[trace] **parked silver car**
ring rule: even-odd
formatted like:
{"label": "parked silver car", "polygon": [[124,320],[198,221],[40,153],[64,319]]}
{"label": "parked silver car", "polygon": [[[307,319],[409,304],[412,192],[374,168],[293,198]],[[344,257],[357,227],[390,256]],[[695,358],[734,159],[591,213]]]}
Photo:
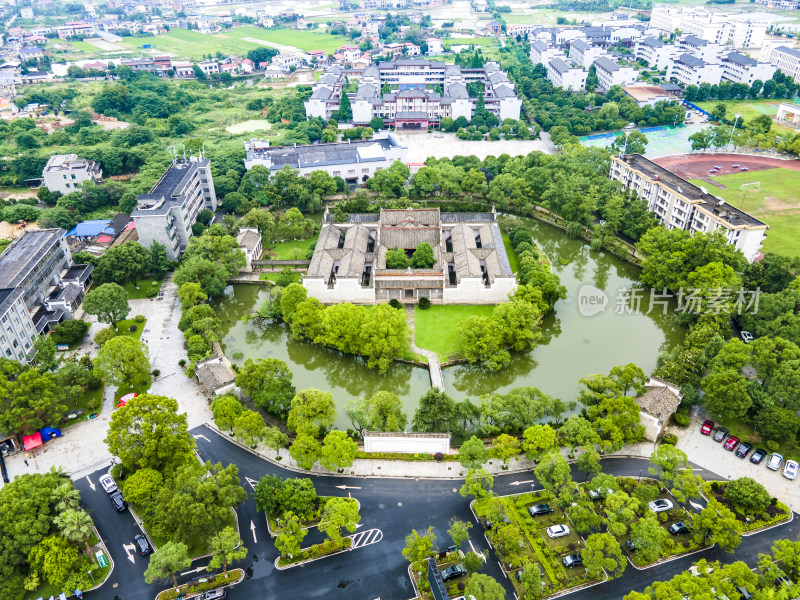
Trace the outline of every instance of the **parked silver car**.
{"label": "parked silver car", "polygon": [[776,471],[780,468],[783,462],[784,458],[781,454],[773,453],[770,457],[766,464],[767,468],[772,469],[770,470]]}

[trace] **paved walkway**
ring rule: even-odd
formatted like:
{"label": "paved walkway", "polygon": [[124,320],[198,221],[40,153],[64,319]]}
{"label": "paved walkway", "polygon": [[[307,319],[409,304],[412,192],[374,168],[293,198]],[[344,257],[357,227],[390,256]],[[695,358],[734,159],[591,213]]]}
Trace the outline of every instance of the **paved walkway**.
{"label": "paved walkway", "polygon": [[429,350],[420,348],[415,345],[414,312],[414,306],[406,305],[405,309],[407,321],[411,332],[411,350],[416,353],[426,357],[428,361],[428,365],[432,387],[434,387],[443,391],[444,387],[443,376],[439,359],[437,354]]}
{"label": "paved walkway", "polygon": [[[190,429],[212,420],[212,416],[207,398],[194,378],[189,379],[177,363],[181,358],[186,359],[183,334],[176,328],[180,318],[180,305],[176,297],[177,287],[168,276],[162,287],[163,300],[145,299],[130,300],[131,315],[143,314],[148,318],[142,339],[149,349],[151,368],[161,370],[161,375],[153,381],[149,393],[170,397],[178,400],[179,410],[187,414],[188,425]],[[10,478],[28,472],[45,473],[52,467],[61,467],[76,479],[110,464],[112,456],[104,443],[116,398],[116,387],[107,386],[104,395],[102,412],[97,418],[81,422],[66,429],[63,437],[50,441],[27,455],[21,451],[6,459]],[[89,337],[108,325],[96,322],[93,316],[83,315],[84,320],[91,321],[90,332],[78,352],[97,356],[97,346]]]}

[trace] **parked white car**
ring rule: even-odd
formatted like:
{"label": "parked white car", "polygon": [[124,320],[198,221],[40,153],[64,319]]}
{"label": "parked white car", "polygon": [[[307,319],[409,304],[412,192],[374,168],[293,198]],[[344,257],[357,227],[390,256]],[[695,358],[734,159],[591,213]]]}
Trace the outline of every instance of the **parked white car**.
{"label": "parked white car", "polygon": [[673,504],[670,500],[664,499],[658,499],[648,503],[648,506],[651,511],[655,513],[663,512],[671,510],[673,508]]}
{"label": "parked white car", "polygon": [[797,476],[800,469],[800,464],[793,460],[786,461],[784,470],[783,474],[787,479],[794,480]]}
{"label": "parked white car", "polygon": [[570,534],[570,529],[565,525],[558,524],[547,528],[547,533],[550,538],[556,538],[565,536]]}
{"label": "parked white car", "polygon": [[770,470],[777,471],[783,463],[784,458],[781,454],[773,453],[768,460],[766,465]]}
{"label": "parked white car", "polygon": [[99,480],[100,483],[106,493],[110,494],[117,491],[118,487],[115,482],[113,478],[109,473],[100,477]]}

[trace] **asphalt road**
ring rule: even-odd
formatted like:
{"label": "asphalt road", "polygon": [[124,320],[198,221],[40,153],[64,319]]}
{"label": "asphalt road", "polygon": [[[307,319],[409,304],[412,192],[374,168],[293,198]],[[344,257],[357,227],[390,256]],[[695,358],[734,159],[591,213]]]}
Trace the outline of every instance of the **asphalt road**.
{"label": "asphalt road", "polygon": [[[415,595],[408,576],[407,563],[401,553],[407,535],[414,529],[422,531],[433,525],[441,550],[451,545],[446,532],[453,517],[474,523],[470,539],[462,549],[484,552],[488,560],[483,572],[502,582],[513,599],[512,586],[502,571],[469,507],[469,501],[458,494],[461,480],[433,480],[339,477],[297,474],[283,469],[250,453],[204,426],[192,430],[201,457],[205,460],[236,465],[248,497],[237,509],[241,535],[249,553],[237,566],[246,570],[246,580],[228,592],[230,600],[252,600],[334,598],[353,600],[407,600]],[[269,535],[263,513],[257,513],[252,495],[252,485],[267,473],[287,477],[310,477],[320,495],[352,496],[361,502],[361,525],[357,532],[379,529],[383,536],[379,542],[282,572],[273,566],[278,554]],[[114,560],[115,568],[108,583],[95,592],[84,594],[89,600],[149,600],[168,584],[145,585],[143,576],[148,560],[126,550],[122,544],[130,544],[138,528],[129,512],[117,513],[96,481],[104,470],[76,481]],[[642,571],[629,567],[622,578],[572,594],[570,598],[590,600],[619,599],[632,590],[641,590],[655,580],[667,579],[686,569],[699,558],[729,561],[742,560],[754,566],[759,552],[768,552],[775,539],[799,537],[800,519],[789,524],[746,538],[732,555],[714,549]],[[603,471],[615,475],[634,476],[647,475],[648,460],[615,458],[603,460]],[[536,482],[532,472],[496,476],[494,490],[501,495],[529,490]],[[305,547],[322,540],[324,535],[313,529],[302,543]],[[717,479],[712,472],[696,469],[705,479]],[[194,562],[190,570],[202,569],[208,560]],[[575,481],[584,481],[584,473],[573,469]],[[199,573],[193,572],[180,577],[185,582]]]}

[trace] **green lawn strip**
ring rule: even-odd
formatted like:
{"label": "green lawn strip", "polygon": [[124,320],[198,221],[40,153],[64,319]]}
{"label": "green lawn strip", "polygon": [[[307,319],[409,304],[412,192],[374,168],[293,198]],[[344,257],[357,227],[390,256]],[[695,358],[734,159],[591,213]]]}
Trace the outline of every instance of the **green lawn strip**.
{"label": "green lawn strip", "polygon": [[352,545],[352,538],[348,537],[343,537],[341,545],[336,545],[330,540],[326,540],[318,544],[302,549],[300,554],[291,558],[280,556],[278,560],[278,565],[282,566],[286,566],[307,560],[311,560],[344,551]]}
{"label": "green lawn strip", "polygon": [[[277,282],[278,278],[283,274],[279,272],[275,273],[269,272],[271,273],[262,273],[258,276],[260,281],[268,281]],[[300,283],[301,273],[297,272],[292,272],[292,283]]]}
{"label": "green lawn strip", "polygon": [[513,246],[507,233],[503,232],[502,235],[503,243],[508,257],[512,272],[517,274],[519,267],[519,260],[514,250]]}
{"label": "green lawn strip", "polygon": [[308,252],[316,243],[319,235],[302,240],[295,240],[270,244],[265,247],[265,254],[264,258],[267,260],[305,260]]}
{"label": "green lawn strip", "polygon": [[[209,531],[190,537],[192,538],[179,540],[188,546],[189,556],[193,558],[199,557],[210,553],[210,540],[216,532]],[[147,535],[149,536],[156,548],[160,548],[164,544],[171,540],[168,538],[155,536],[144,526]],[[232,527],[236,527],[234,516],[231,511],[220,529],[221,530],[228,526]],[[134,509],[141,518],[143,514],[137,506],[132,505]]]}
{"label": "green lawn strip", "polygon": [[[130,280],[121,285],[128,294],[129,299],[142,299],[150,297],[154,297],[161,288],[163,281],[163,276],[159,277],[151,275],[137,278],[138,290]],[[156,294],[151,291],[155,288]]]}
{"label": "green lawn strip", "polygon": [[60,427],[64,428],[87,419],[90,414],[95,413],[100,414],[102,411],[104,388],[104,383],[99,388],[94,390],[85,390],[79,395],[73,399],[66,401],[68,410],[65,416],[80,409],[84,410],[82,414],[73,418],[60,422]]}
{"label": "green lawn strip", "polygon": [[156,600],[176,600],[180,591],[181,596],[185,598],[188,594],[195,598],[200,598],[196,594],[201,594],[202,592],[230,585],[236,583],[244,578],[244,571],[240,569],[228,570],[227,573],[218,573],[209,581],[192,585],[188,584],[181,585],[179,588],[170,588],[157,593]]}
{"label": "green lawn strip", "polygon": [[490,37],[483,37],[479,38],[448,38],[443,40],[442,43],[443,47],[448,48],[453,45],[491,46],[496,44],[496,38]]}
{"label": "green lawn strip", "polygon": [[[118,321],[117,326],[116,337],[123,336],[133,337],[138,340],[140,340],[147,321],[137,322],[133,319],[125,319],[127,320]],[[131,326],[136,326],[136,330],[132,331],[130,330]]]}
{"label": "green lawn strip", "polygon": [[[724,190],[699,179],[690,180],[696,185],[705,187],[711,194],[720,197],[733,206],[742,210],[764,222],[770,227],[763,247],[764,251],[773,251],[790,256],[800,256],[800,211],[797,207],[800,203],[800,187],[797,183],[798,172],[790,169],[777,168],[748,172],[741,172],[727,175],[709,176],[713,180],[727,187]],[[760,182],[760,189],[751,189],[746,192],[739,189],[742,184]]]}
{"label": "green lawn strip", "polygon": [[458,356],[459,352],[459,345],[456,331],[458,323],[472,316],[480,316],[489,317],[494,309],[494,305],[435,305],[427,310],[422,310],[418,307],[414,308],[415,326],[415,342],[416,346],[435,352],[443,362]]}

